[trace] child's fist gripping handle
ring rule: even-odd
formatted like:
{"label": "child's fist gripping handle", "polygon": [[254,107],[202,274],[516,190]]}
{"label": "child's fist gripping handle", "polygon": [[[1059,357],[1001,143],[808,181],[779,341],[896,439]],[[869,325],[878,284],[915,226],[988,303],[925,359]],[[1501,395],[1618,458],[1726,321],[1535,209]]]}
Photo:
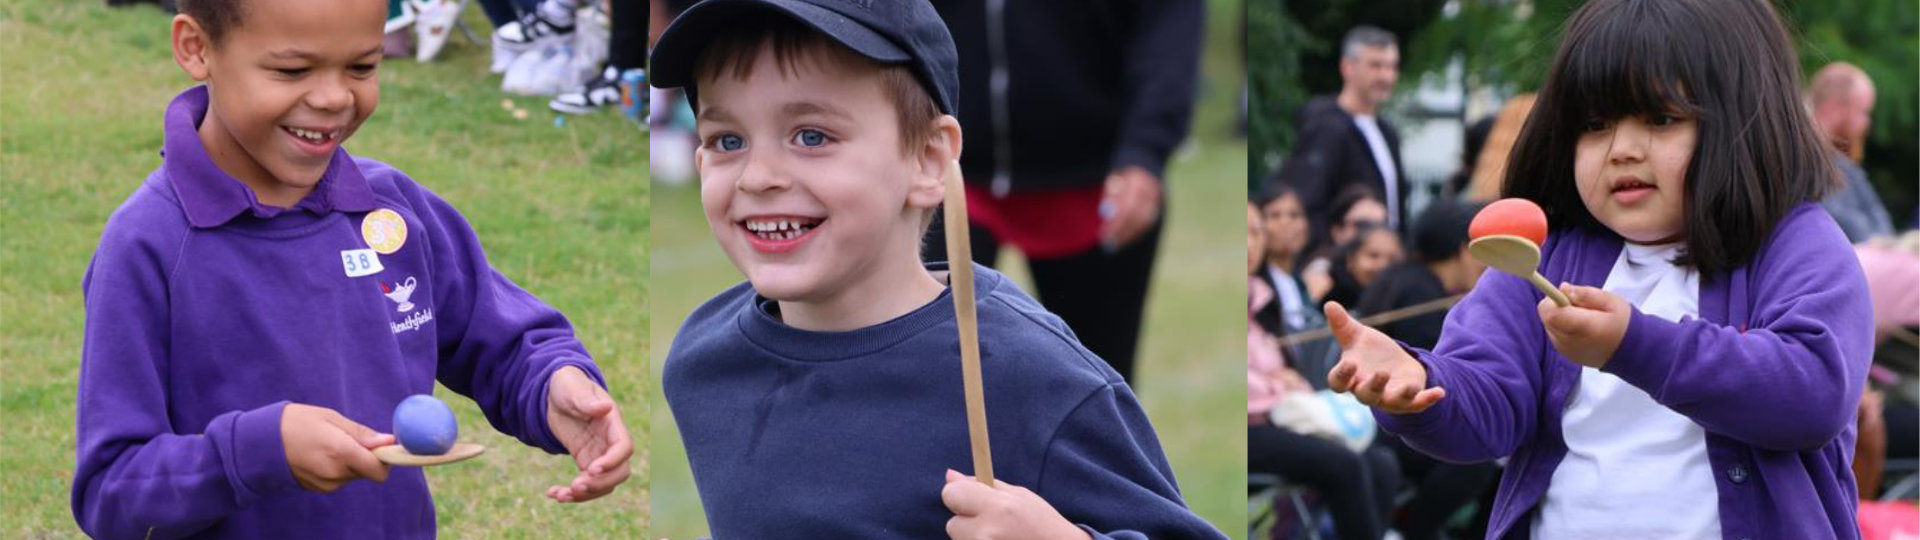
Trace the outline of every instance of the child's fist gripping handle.
{"label": "child's fist gripping handle", "polygon": [[955,516],[947,521],[946,530],[950,538],[957,540],[1029,539],[1042,540],[1085,540],[1091,536],[1070,522],[1039,495],[1023,487],[1003,482],[996,484],[976,482],[969,476],[947,469],[941,496],[942,502]]}

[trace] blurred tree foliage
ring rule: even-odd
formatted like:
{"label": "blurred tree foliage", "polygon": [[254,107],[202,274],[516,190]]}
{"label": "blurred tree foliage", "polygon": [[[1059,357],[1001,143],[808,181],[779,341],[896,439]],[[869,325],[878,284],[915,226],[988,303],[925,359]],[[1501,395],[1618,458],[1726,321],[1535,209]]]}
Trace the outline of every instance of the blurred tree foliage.
{"label": "blurred tree foliage", "polygon": [[1286,151],[1292,146],[1295,127],[1292,117],[1308,96],[1301,82],[1300,62],[1303,51],[1327,47],[1326,43],[1306,33],[1281,6],[1282,0],[1251,0],[1247,6],[1247,61],[1249,68],[1248,182],[1250,191],[1278,166]]}
{"label": "blurred tree foliage", "polygon": [[[1278,115],[1283,124],[1260,126],[1271,118],[1255,114],[1255,131],[1274,144],[1269,147],[1254,146],[1254,156],[1265,160],[1249,164],[1257,179],[1275,168],[1291,144],[1293,114],[1306,96],[1338,91],[1337,47],[1346,29],[1361,22],[1383,27],[1402,38],[1402,90],[1409,89],[1424,77],[1442,73],[1453,58],[1460,58],[1468,91],[1492,89],[1498,96],[1537,90],[1558,43],[1563,20],[1583,2],[1572,0],[1453,0],[1370,1],[1366,0],[1280,0],[1281,7],[1264,21],[1252,2],[1249,8],[1249,55],[1257,83],[1267,78],[1268,90],[1256,83],[1252,109]],[[1863,165],[1899,227],[1913,223],[1920,198],[1920,4],[1912,0],[1773,0],[1796,39],[1803,73],[1809,75],[1831,61],[1847,61],[1859,66],[1873,77],[1878,95]],[[1270,85],[1290,82],[1291,88],[1272,89]],[[1278,32],[1260,27],[1261,23],[1278,27]],[[1262,72],[1277,65],[1282,70]]]}

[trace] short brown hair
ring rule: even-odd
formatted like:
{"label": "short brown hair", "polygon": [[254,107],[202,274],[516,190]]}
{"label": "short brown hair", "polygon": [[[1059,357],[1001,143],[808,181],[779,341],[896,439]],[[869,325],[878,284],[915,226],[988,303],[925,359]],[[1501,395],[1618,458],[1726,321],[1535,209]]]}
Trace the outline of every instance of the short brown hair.
{"label": "short brown hair", "polygon": [[802,62],[846,61],[867,63],[878,68],[883,93],[895,109],[902,138],[902,152],[911,152],[925,145],[931,132],[930,126],[941,114],[929,93],[907,65],[878,64],[834,41],[827,36],[788,17],[767,15],[751,17],[729,25],[708,40],[695,67],[695,81],[715,80],[725,73],[741,80],[748,75],[762,46],[770,46],[784,76],[796,73]]}
{"label": "short brown hair", "polygon": [[242,0],[180,0],[177,4],[178,11],[196,20],[212,45],[218,45],[229,29],[239,26],[244,19],[244,8]]}

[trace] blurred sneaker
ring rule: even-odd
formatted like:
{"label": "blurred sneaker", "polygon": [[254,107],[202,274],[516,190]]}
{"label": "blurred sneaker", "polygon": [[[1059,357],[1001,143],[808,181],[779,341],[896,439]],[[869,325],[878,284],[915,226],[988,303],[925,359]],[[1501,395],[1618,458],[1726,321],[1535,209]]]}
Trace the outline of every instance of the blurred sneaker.
{"label": "blurred sneaker", "polygon": [[583,87],[560,94],[549,103],[550,108],[556,111],[571,114],[589,114],[601,108],[621,102],[621,90],[619,84],[619,71],[612,67],[607,67],[601,75],[590,80]]}
{"label": "blurred sneaker", "polygon": [[415,13],[414,27],[416,38],[416,60],[422,62],[430,61],[441,51],[455,28],[455,24],[465,5],[466,0],[409,0]]}
{"label": "blurred sneaker", "polygon": [[493,35],[495,49],[504,49],[515,53],[528,51],[557,41],[570,40],[575,30],[574,18],[575,2],[564,0],[545,0],[533,9],[522,14],[518,19],[497,28]]}
{"label": "blurred sneaker", "polygon": [[521,55],[523,51],[513,50],[501,46],[497,37],[491,49],[491,60],[489,71],[494,74],[503,74],[507,72],[511,66]]}

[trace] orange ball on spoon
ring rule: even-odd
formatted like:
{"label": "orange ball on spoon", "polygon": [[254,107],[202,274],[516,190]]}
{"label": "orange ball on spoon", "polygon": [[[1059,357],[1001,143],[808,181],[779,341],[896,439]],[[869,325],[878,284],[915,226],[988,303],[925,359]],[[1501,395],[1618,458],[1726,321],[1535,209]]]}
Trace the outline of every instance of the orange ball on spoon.
{"label": "orange ball on spoon", "polygon": [[1569,299],[1536,271],[1541,258],[1540,247],[1545,241],[1548,227],[1544,211],[1535,203],[1527,199],[1510,198],[1496,201],[1483,208],[1469,224],[1469,254],[1490,266],[1528,281],[1562,308],[1570,305]]}
{"label": "orange ball on spoon", "polygon": [[1523,237],[1531,241],[1537,246],[1544,244],[1547,234],[1547,220],[1543,210],[1530,200],[1517,198],[1508,198],[1496,201],[1488,205],[1475,215],[1469,226],[1469,239],[1478,239],[1490,235],[1501,234]]}

